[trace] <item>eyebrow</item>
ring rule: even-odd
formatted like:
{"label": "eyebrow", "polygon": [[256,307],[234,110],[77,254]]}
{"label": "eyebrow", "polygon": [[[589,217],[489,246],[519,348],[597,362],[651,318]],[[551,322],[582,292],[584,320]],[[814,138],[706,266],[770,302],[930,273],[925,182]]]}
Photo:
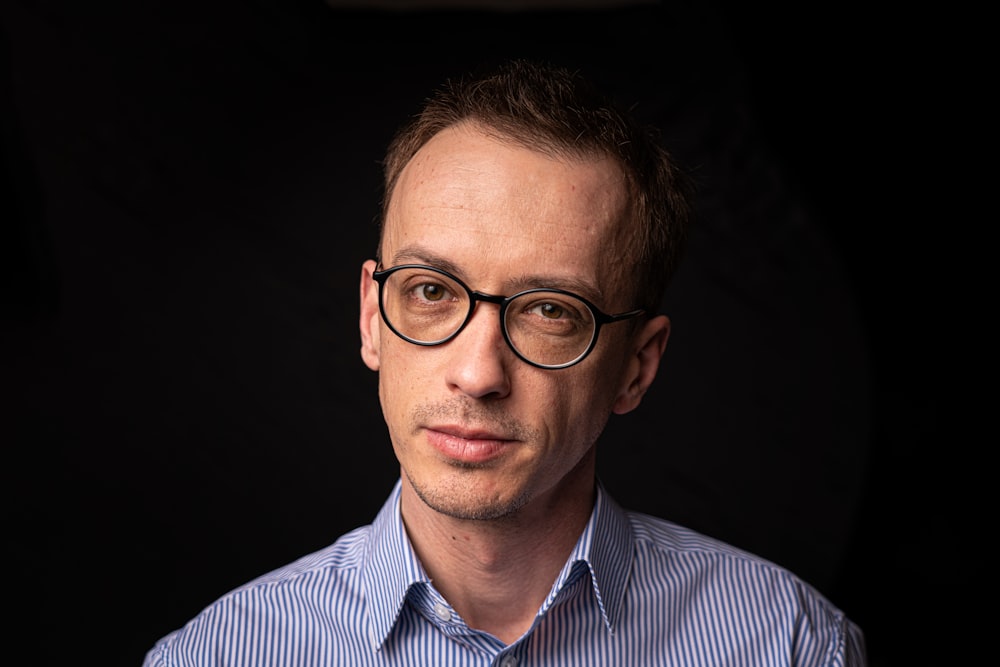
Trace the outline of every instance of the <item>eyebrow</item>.
{"label": "eyebrow", "polygon": [[[582,296],[597,305],[601,302],[604,295],[601,289],[589,283],[578,279],[540,274],[521,274],[506,281],[512,294],[529,289],[538,288],[551,288],[564,290]],[[445,271],[459,278],[468,284],[468,277],[460,266],[447,258],[419,245],[411,244],[401,248],[392,256],[393,266],[409,263],[425,264]],[[476,290],[476,286],[470,285],[471,289]]]}

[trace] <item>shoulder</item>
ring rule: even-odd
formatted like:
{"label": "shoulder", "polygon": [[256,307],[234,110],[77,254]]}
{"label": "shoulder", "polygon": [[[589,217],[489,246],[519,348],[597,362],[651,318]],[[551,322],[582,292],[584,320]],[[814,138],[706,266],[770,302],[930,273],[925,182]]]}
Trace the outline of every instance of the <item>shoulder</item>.
{"label": "shoulder", "polygon": [[777,566],[751,553],[720,540],[662,518],[639,512],[624,511],[638,547],[648,549],[663,556],[676,555],[715,557],[739,560],[746,559],[762,565]]}
{"label": "shoulder", "polygon": [[809,597],[821,595],[816,590],[789,570],[769,560],[720,540],[666,520],[638,512],[628,511],[626,515],[633,533],[636,563],[637,568],[653,577],[658,572],[668,572],[676,576],[681,573],[704,585],[719,584],[730,586],[754,586],[763,591],[787,592],[801,589],[801,594]]}
{"label": "shoulder", "polygon": [[[694,619],[712,619],[724,625],[738,619],[745,627],[755,627],[765,636],[785,636],[800,644],[795,650],[809,653],[816,652],[826,655],[864,655],[863,635],[847,616],[815,588],[788,569],[745,550],[663,519],[636,512],[626,512],[634,539],[634,574],[639,607],[654,608],[683,599]],[[861,664],[860,660],[845,659],[847,664]]]}
{"label": "shoulder", "polygon": [[[213,663],[204,653],[207,646],[217,646],[222,653],[235,636],[255,633],[265,626],[271,634],[280,635],[295,630],[309,632],[307,626],[320,622],[352,618],[352,614],[339,613],[342,609],[355,607],[361,592],[364,563],[372,526],[363,526],[344,534],[332,544],[258,577],[224,594],[203,609],[182,627],[160,639],[145,657],[144,667],[157,667],[165,665],[189,665],[201,667]],[[316,614],[317,609],[326,610],[319,619]]]}
{"label": "shoulder", "polygon": [[259,597],[266,589],[289,588],[316,588],[325,580],[350,578],[354,577],[363,565],[371,531],[371,526],[363,526],[346,533],[328,546],[260,576],[229,592],[214,602],[214,606],[225,604],[227,600],[242,597]]}
{"label": "shoulder", "polygon": [[345,575],[361,567],[365,556],[371,532],[371,526],[363,526],[344,534],[333,543],[325,548],[301,557],[290,563],[258,577],[227,594],[231,596],[250,590],[273,586],[294,585],[306,579],[313,579],[318,575],[336,576]]}

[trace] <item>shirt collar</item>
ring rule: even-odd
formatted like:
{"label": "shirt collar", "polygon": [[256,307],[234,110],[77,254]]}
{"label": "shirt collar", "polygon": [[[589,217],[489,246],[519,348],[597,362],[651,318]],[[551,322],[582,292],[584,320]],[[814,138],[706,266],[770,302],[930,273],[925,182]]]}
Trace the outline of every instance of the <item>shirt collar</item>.
{"label": "shirt collar", "polygon": [[[627,515],[605,490],[602,484],[598,483],[595,505],[591,515],[542,608],[541,613],[546,613],[566,584],[571,582],[583,566],[590,575],[593,589],[608,631],[613,633],[620,617],[634,552],[632,531]],[[401,484],[398,480],[393,490],[372,524],[371,537],[365,559],[363,579],[366,597],[369,605],[370,637],[376,649],[381,647],[392,630],[411,587],[420,584],[430,584],[430,580],[420,563],[407,536],[400,512]]]}
{"label": "shirt collar", "polygon": [[365,595],[369,606],[369,637],[376,649],[381,647],[391,631],[402,608],[408,591],[414,584],[429,583],[430,579],[421,565],[407,536],[400,512],[401,481],[397,481],[389,497],[372,523],[370,539],[365,557],[363,577]]}
{"label": "shirt collar", "polygon": [[555,584],[543,611],[553,602],[560,589],[569,580],[574,568],[585,565],[590,575],[594,593],[609,633],[614,633],[621,615],[632,564],[634,549],[634,539],[629,519],[624,511],[607,492],[603,485],[598,481],[594,510]]}

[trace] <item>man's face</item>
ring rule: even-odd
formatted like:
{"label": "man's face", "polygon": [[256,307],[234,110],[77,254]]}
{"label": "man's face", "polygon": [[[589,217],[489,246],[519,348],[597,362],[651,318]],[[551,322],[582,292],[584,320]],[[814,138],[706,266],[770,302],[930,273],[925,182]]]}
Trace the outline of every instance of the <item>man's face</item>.
{"label": "man's face", "polygon": [[[517,358],[502,336],[497,305],[479,302],[470,321],[457,337],[440,346],[420,347],[400,339],[387,328],[379,315],[377,286],[370,276],[376,265],[371,260],[363,266],[361,281],[362,356],[369,368],[379,371],[379,395],[395,453],[403,469],[404,485],[435,510],[458,518],[491,519],[510,515],[528,505],[545,508],[569,494],[592,493],[594,470],[594,445],[610,414],[632,410],[654,374],[670,326],[661,315],[630,337],[628,323],[603,327],[595,350],[578,365],[556,371],[534,367]],[[446,129],[425,145],[402,172],[391,201],[382,240],[383,269],[406,263],[427,264],[448,270],[474,290],[506,296],[530,287],[564,287],[590,300],[607,313],[622,312],[633,308],[612,276],[617,267],[615,230],[628,208],[623,174],[613,161],[562,161],[490,138],[468,125]],[[651,342],[654,361],[651,374],[641,351]]]}

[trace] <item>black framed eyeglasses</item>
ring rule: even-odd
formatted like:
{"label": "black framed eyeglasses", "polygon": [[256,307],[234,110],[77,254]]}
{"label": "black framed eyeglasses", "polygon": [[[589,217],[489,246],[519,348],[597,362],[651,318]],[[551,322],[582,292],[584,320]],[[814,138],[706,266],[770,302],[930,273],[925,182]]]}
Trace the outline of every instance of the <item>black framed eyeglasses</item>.
{"label": "black framed eyeglasses", "polygon": [[498,304],[501,330],[506,342],[518,357],[530,365],[547,369],[566,368],[582,361],[594,348],[602,325],[631,319],[645,313],[642,309],[611,315],[604,313],[585,298],[561,289],[539,288],[522,291],[510,296],[493,295],[472,290],[458,278],[439,268],[417,264],[405,264],[372,273],[379,286],[379,306],[382,317],[388,327],[401,338],[416,345],[433,346],[445,343],[456,337],[469,322],[479,301]]}

